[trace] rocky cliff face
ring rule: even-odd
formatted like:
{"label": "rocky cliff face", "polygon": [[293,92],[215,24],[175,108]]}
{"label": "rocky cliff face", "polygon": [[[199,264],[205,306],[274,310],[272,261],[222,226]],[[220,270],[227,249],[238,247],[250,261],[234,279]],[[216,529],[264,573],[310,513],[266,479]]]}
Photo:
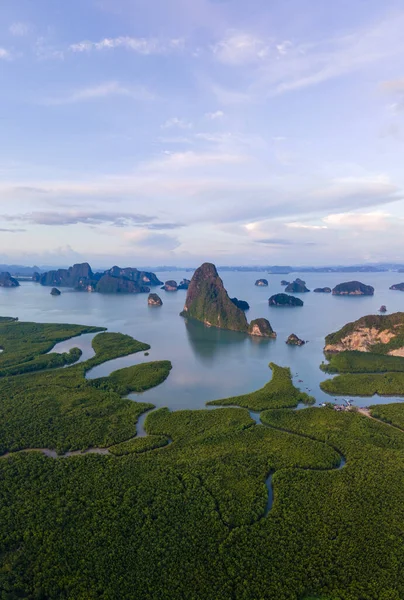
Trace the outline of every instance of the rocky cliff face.
{"label": "rocky cliff face", "polygon": [[348,324],[338,331],[327,336],[324,351],[327,353],[337,353],[347,351],[374,352],[380,354],[387,354],[395,356],[404,356],[404,313],[395,313],[391,315],[370,315]]}
{"label": "rocky cliff face", "polygon": [[17,287],[20,285],[18,281],[15,278],[11,277],[10,273],[8,272],[1,272],[0,275],[0,287],[4,287],[9,288]]}
{"label": "rocky cliff face", "polygon": [[246,301],[240,300],[236,298],[231,298],[232,303],[243,311],[246,311],[250,309],[250,305]]}
{"label": "rocky cliff face", "polygon": [[305,344],[306,342],[298,337],[297,335],[293,334],[291,334],[288,338],[286,342],[286,344],[290,345],[301,346]]}
{"label": "rocky cliff face", "polygon": [[285,291],[287,293],[306,293],[310,291],[302,280],[295,280],[295,281],[291,283],[286,286]]}
{"label": "rocky cliff face", "polygon": [[151,306],[162,306],[163,303],[160,297],[155,293],[150,293],[148,297],[148,305]]}
{"label": "rocky cliff face", "polygon": [[167,280],[164,285],[161,289],[162,289],[168,292],[174,292],[178,290],[178,286],[176,281],[172,280]]}
{"label": "rocky cliff face", "polygon": [[94,273],[88,263],[84,263],[74,265],[68,269],[60,269],[40,274],[34,273],[33,280],[45,286],[71,287],[77,290],[82,291],[105,293],[146,293],[150,291],[150,286],[159,285],[162,283],[158,279],[155,274],[138,270],[134,268],[122,268],[115,266],[108,270],[102,273]]}
{"label": "rocky cliff face", "polygon": [[395,284],[390,287],[389,289],[392,290],[404,291],[404,283],[398,283],[400,284]]}
{"label": "rocky cliff face", "polygon": [[[105,273],[97,283],[95,287],[95,291],[101,293],[125,293],[129,294],[138,293],[146,293],[150,292],[150,288],[148,286],[142,285],[135,281],[124,277],[114,277]],[[89,288],[88,291],[92,291]]]}
{"label": "rocky cliff face", "polygon": [[187,296],[182,316],[192,318],[201,321],[207,325],[223,329],[245,332],[248,332],[248,324],[244,312],[237,307],[230,299],[218,274],[215,265],[209,263],[205,263],[196,270],[193,276],[187,292]]}
{"label": "rocky cliff face", "polygon": [[280,293],[270,297],[268,301],[270,306],[303,306],[304,304],[302,300],[284,293]]}
{"label": "rocky cliff face", "polygon": [[264,279],[258,279],[255,283],[256,286],[265,287],[269,286],[268,285],[268,280]]}
{"label": "rocky cliff face", "polygon": [[248,331],[249,335],[260,337],[272,338],[276,338],[276,334],[272,328],[268,320],[264,318],[259,318],[252,321],[249,326]]}
{"label": "rocky cliff face", "polygon": [[338,295],[361,296],[365,295],[370,296],[374,295],[374,287],[370,286],[357,281],[352,281],[339,284],[332,291],[332,295]]}
{"label": "rocky cliff face", "polygon": [[178,290],[188,290],[189,286],[189,285],[191,282],[191,281],[185,278],[180,282],[180,283],[178,286]]}

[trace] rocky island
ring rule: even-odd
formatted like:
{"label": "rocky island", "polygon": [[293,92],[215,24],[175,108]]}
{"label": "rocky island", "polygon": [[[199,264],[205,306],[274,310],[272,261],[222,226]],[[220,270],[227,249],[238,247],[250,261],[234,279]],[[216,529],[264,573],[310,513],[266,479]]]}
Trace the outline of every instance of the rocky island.
{"label": "rocky island", "polygon": [[249,335],[260,337],[272,338],[276,338],[277,334],[273,330],[268,320],[264,318],[259,318],[252,321],[249,326],[248,331]]}
{"label": "rocky island", "polygon": [[169,292],[175,292],[178,290],[178,286],[176,281],[172,280],[169,280],[165,282],[161,289],[166,291]]}
{"label": "rocky island", "polygon": [[282,280],[280,284],[282,286],[286,286],[290,285],[290,282],[285,280]]}
{"label": "rocky island", "polygon": [[255,286],[263,287],[267,287],[268,285],[268,280],[264,279],[259,279],[255,282]]}
{"label": "rocky island", "polygon": [[375,352],[379,354],[386,354],[392,356],[404,356],[404,313],[394,313],[390,315],[368,315],[346,325],[338,331],[327,336],[324,351],[326,353],[338,353],[347,351],[370,352]]}
{"label": "rocky island", "polygon": [[148,305],[151,306],[162,306],[163,303],[160,297],[155,293],[150,293],[148,297]]}
{"label": "rocky island", "polygon": [[315,293],[323,293],[328,294],[332,292],[331,288],[327,287],[323,287],[325,288],[316,288],[312,291]]}
{"label": "rocky island", "polygon": [[389,288],[391,290],[404,291],[404,283],[401,283],[393,285]]}
{"label": "rocky island", "polygon": [[249,325],[243,310],[230,299],[216,268],[212,263],[205,263],[195,271],[190,283],[184,308],[181,316],[201,321],[208,326],[247,333],[251,335],[263,337],[275,337],[272,327],[266,319],[257,319]]}
{"label": "rocky island", "polygon": [[280,293],[272,296],[269,298],[268,302],[270,306],[303,306],[304,304],[302,300],[293,296],[284,293]]}
{"label": "rocky island", "polygon": [[190,282],[190,280],[184,278],[179,284],[178,286],[178,290],[188,290]]}
{"label": "rocky island", "polygon": [[297,346],[301,346],[305,344],[306,342],[294,334],[292,333],[288,338],[286,341],[286,344],[291,345]]}
{"label": "rocky island", "polygon": [[36,272],[33,276],[33,281],[45,286],[71,287],[79,291],[83,291],[103,293],[146,293],[150,292],[150,286],[155,286],[163,284],[154,273],[140,271],[135,268],[122,268],[115,266],[108,270],[103,272],[93,272],[88,262],[74,265],[68,269],[61,269],[49,271],[41,274]]}
{"label": "rocky island", "polygon": [[305,282],[297,278],[294,282],[290,283],[286,286],[285,291],[287,293],[306,293],[310,291],[306,286]]}
{"label": "rocky island", "polygon": [[229,297],[221,279],[218,274],[215,265],[209,263],[205,263],[195,271],[188,289],[186,301],[181,316],[192,318],[201,321],[207,325],[224,329],[244,332],[248,332],[248,323],[243,311],[234,304]]}
{"label": "rocky island", "polygon": [[240,300],[236,298],[231,298],[232,303],[243,311],[246,311],[250,309],[250,305],[246,301]]}
{"label": "rocky island", "polygon": [[17,287],[20,285],[17,279],[13,278],[10,274],[9,272],[1,272],[0,275],[0,287],[10,288]]}
{"label": "rocky island", "polygon": [[332,291],[333,295],[343,296],[347,295],[352,296],[374,296],[374,287],[370,286],[357,281],[351,281],[337,285]]}
{"label": "rocky island", "polygon": [[60,296],[61,294],[60,290],[59,290],[56,287],[52,288],[52,289],[50,293],[53,296]]}

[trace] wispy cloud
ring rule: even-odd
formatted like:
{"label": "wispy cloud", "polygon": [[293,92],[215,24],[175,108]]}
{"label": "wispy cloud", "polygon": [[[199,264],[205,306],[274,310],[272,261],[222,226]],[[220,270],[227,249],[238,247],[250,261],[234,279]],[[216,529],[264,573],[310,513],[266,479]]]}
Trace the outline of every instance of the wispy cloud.
{"label": "wispy cloud", "polygon": [[116,81],[110,81],[91,87],[81,89],[56,97],[48,98],[43,101],[45,105],[57,105],[70,104],[104,98],[111,96],[124,96],[135,100],[148,101],[156,99],[153,93],[143,86],[125,86]]}
{"label": "wispy cloud", "polygon": [[212,47],[213,53],[219,61],[226,64],[235,66],[247,64],[258,60],[262,60],[267,57],[270,52],[270,47],[264,40],[254,35],[247,33],[232,31],[226,37],[217,43]]}
{"label": "wispy cloud", "polygon": [[[79,211],[63,210],[56,211],[35,211],[30,213],[26,213],[11,215],[1,215],[0,219],[10,222],[25,222],[36,225],[57,226],[66,226],[82,224],[92,226],[106,225],[119,228],[130,227],[141,228],[145,230],[158,231],[176,230],[186,226],[182,223],[178,222],[160,222],[156,216],[152,216],[141,214],[118,212],[98,212],[81,210]],[[5,229],[2,231],[25,231],[18,229]]]}
{"label": "wispy cloud", "polygon": [[111,38],[104,38],[97,42],[87,40],[77,43],[72,44],[68,47],[71,52],[80,53],[85,52],[110,50],[118,48],[122,48],[128,50],[144,55],[165,54],[170,52],[182,50],[184,44],[184,40],[178,38],[165,41],[153,38],[138,38],[126,36]]}
{"label": "wispy cloud", "polygon": [[0,47],[0,60],[11,60],[12,56],[10,52],[6,49],[2,47]]}
{"label": "wispy cloud", "polygon": [[298,222],[289,222],[291,223],[286,223],[286,227],[294,229],[319,230],[326,229],[327,229],[327,225],[314,225]]}
{"label": "wispy cloud", "polygon": [[10,33],[14,36],[19,37],[23,37],[27,35],[30,31],[32,26],[28,23],[24,22],[14,22],[9,28]]}
{"label": "wispy cloud", "polygon": [[95,225],[108,224],[116,227],[120,227],[138,225],[146,225],[154,221],[156,217],[141,214],[100,212],[82,211],[33,211],[35,212],[12,215],[2,215],[0,218],[6,221],[17,221],[26,222],[39,225],[60,226],[83,224],[88,225]]}
{"label": "wispy cloud", "polygon": [[222,110],[218,110],[214,112],[209,112],[205,114],[205,117],[210,120],[215,120],[222,119],[225,115],[225,114]]}
{"label": "wispy cloud", "polygon": [[26,232],[26,229],[16,228],[13,229],[9,228],[0,228],[0,232],[11,233],[19,233]]}
{"label": "wispy cloud", "polygon": [[169,119],[160,127],[163,129],[177,128],[182,129],[191,129],[193,126],[193,124],[187,120],[176,117],[174,117]]}

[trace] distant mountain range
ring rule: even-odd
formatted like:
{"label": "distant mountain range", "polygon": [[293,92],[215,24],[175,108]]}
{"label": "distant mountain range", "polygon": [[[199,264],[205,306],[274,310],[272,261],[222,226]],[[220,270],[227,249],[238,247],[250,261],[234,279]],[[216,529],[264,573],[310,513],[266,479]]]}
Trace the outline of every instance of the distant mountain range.
{"label": "distant mountain range", "polygon": [[[217,271],[226,272],[264,272],[279,275],[295,273],[372,273],[393,271],[404,272],[404,263],[373,263],[371,264],[360,264],[348,266],[339,265],[315,267],[311,266],[295,266],[291,265],[283,266],[273,265],[247,266],[243,265],[237,266],[219,266]],[[59,267],[44,265],[39,267],[35,265],[31,267],[27,266],[10,264],[0,264],[0,272],[8,272],[12,275],[18,277],[30,277],[36,273],[43,273],[65,267]],[[142,266],[138,267],[139,271],[154,272],[165,272],[186,271],[191,272],[195,271],[196,267],[160,266]],[[99,268],[94,270],[95,273],[100,272],[104,272],[108,269]]]}

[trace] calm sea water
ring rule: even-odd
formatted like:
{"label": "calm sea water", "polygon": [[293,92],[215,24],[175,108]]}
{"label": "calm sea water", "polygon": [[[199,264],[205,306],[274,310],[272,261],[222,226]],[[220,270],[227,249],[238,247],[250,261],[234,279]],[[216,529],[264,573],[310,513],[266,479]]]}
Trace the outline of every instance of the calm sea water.
{"label": "calm sea water", "polygon": [[[248,301],[251,307],[247,314],[248,320],[259,317],[266,317],[278,335],[276,340],[256,339],[242,334],[207,328],[196,322],[187,321],[179,316],[184,304],[186,291],[170,292],[157,289],[163,301],[163,307],[147,307],[147,295],[107,295],[83,293],[62,288],[62,296],[52,298],[49,288],[32,283],[22,283],[19,288],[11,289],[0,288],[0,315],[17,317],[22,321],[69,323],[104,326],[110,331],[126,333],[151,345],[150,356],[137,355],[112,361],[94,369],[90,377],[104,376],[116,369],[142,361],[170,359],[174,367],[167,381],[157,388],[141,395],[142,400],[176,410],[186,408],[201,409],[207,401],[246,393],[262,387],[272,376],[267,364],[272,361],[282,366],[290,366],[296,386],[313,395],[319,404],[331,398],[319,390],[319,383],[326,377],[318,367],[324,358],[322,350],[325,335],[364,315],[376,313],[382,304],[386,305],[389,312],[404,311],[404,293],[389,290],[390,285],[400,282],[404,276],[396,273],[358,274],[296,274],[285,276],[231,272],[220,274],[230,295]],[[279,284],[283,278],[290,280],[300,276],[310,289],[317,287],[332,287],[341,282],[356,279],[375,287],[375,295],[371,297],[335,297],[329,294],[306,293],[300,296],[304,301],[304,307],[288,308],[268,307],[268,297],[285,289]],[[78,345],[84,350],[84,359],[91,355],[91,336],[84,336],[59,345],[58,352]],[[290,347],[284,343],[291,332],[308,341],[304,347]],[[374,397],[354,400],[356,406],[391,402],[395,399]],[[185,272],[157,273],[161,280],[190,278],[192,274]],[[270,284],[268,288],[255,287],[254,283],[258,277],[266,277]]]}

